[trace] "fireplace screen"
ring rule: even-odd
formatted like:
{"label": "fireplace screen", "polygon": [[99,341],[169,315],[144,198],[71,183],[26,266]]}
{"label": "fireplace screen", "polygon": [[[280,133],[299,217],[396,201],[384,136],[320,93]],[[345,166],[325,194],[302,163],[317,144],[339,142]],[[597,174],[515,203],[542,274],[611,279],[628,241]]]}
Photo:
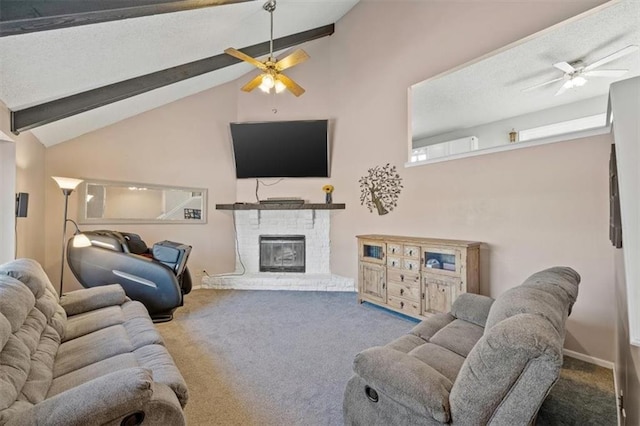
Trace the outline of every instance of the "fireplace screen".
{"label": "fireplace screen", "polygon": [[301,235],[279,236],[260,236],[259,246],[260,256],[259,272],[305,272],[305,237]]}

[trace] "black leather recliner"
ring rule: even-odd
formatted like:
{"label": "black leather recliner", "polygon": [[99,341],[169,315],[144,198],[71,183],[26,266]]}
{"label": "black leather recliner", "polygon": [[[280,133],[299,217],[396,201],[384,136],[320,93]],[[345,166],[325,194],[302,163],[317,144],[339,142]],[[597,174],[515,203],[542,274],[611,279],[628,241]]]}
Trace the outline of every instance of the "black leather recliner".
{"label": "black leather recliner", "polygon": [[150,250],[138,234],[106,230],[80,232],[67,242],[67,259],[71,270],[80,283],[86,288],[117,283],[122,286],[127,296],[144,304],[155,323],[172,320],[174,310],[183,304],[183,296],[191,291],[192,283],[190,274],[186,265],[191,249],[189,245],[167,241],[156,243]]}

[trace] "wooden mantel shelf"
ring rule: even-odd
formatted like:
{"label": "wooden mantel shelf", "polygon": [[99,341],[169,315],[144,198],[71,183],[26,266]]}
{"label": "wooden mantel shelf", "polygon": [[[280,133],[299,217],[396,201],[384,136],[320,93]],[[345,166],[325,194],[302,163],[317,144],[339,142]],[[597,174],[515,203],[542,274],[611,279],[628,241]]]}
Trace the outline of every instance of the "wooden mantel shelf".
{"label": "wooden mantel shelf", "polygon": [[232,204],[216,204],[216,210],[334,210],[345,209],[346,207],[344,203],[334,203],[330,204],[322,203],[306,203],[302,204],[282,203],[266,203],[262,204],[258,203],[236,203]]}

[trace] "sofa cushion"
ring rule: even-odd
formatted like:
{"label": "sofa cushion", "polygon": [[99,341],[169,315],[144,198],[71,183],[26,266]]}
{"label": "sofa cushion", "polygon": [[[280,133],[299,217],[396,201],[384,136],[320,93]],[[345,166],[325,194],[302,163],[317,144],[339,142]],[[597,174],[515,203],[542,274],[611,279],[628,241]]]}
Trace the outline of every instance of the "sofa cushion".
{"label": "sofa cushion", "polygon": [[452,306],[450,313],[457,318],[467,321],[482,327],[485,327],[487,318],[491,307],[494,302],[494,299],[486,296],[470,293],[463,293],[457,297]]}
{"label": "sofa cushion", "polygon": [[123,288],[117,284],[100,286],[67,293],[60,299],[60,303],[69,316],[91,311],[105,307],[120,305],[124,303],[128,300]]}
{"label": "sofa cushion", "polygon": [[66,315],[63,309],[58,303],[58,295],[46,274],[38,262],[31,259],[17,259],[0,265],[0,276],[8,276],[16,279],[25,285],[31,292],[36,300],[35,307],[44,314],[48,322],[56,331],[61,337],[64,336],[64,328],[66,320]]}
{"label": "sofa cushion", "polygon": [[412,329],[409,333],[419,337],[426,341],[427,341],[441,329],[456,319],[456,318],[449,313],[440,313],[432,316],[427,320],[421,322]]}
{"label": "sofa cushion", "polygon": [[121,307],[116,305],[99,309],[92,311],[68,317],[65,337],[64,341],[72,340],[99,330],[105,328],[120,324],[122,324],[125,320]]}
{"label": "sofa cushion", "polygon": [[578,294],[578,285],[581,277],[572,269],[567,267],[554,267],[534,274],[527,279],[522,285],[509,289],[498,297],[491,308],[486,324],[485,334],[494,326],[505,319],[518,314],[527,313],[539,315],[548,319],[558,332],[564,335],[564,323]]}
{"label": "sofa cushion", "polygon": [[415,335],[411,334],[407,334],[400,337],[384,346],[405,353],[407,353],[420,346],[424,344],[425,340]]}
{"label": "sofa cushion", "polygon": [[110,373],[116,371],[140,366],[137,360],[133,353],[123,353],[91,364],[55,378],[52,383],[47,396],[49,398],[84,383]]}
{"label": "sofa cushion", "polygon": [[30,359],[31,355],[28,348],[22,341],[12,334],[0,353],[0,410],[6,409],[14,403],[20,394],[20,392],[26,381],[29,373],[31,360]]}
{"label": "sofa cushion", "polygon": [[60,338],[56,331],[48,325],[41,335],[36,351],[32,356],[30,370],[26,382],[22,388],[20,397],[34,404],[38,403],[44,400],[52,382],[53,376],[53,367],[58,348],[60,344]]}
{"label": "sofa cushion", "polygon": [[28,287],[36,298],[41,297],[47,289],[56,294],[56,291],[53,287],[48,277],[38,262],[34,260],[22,258],[0,265],[0,275],[10,276],[20,281]]}
{"label": "sofa cushion", "polygon": [[429,365],[452,382],[454,382],[461,367],[465,360],[465,358],[441,346],[431,343],[426,343],[419,346],[408,353],[410,355]]}
{"label": "sofa cushion", "polygon": [[66,341],[60,345],[54,366],[54,377],[58,377],[83,367],[119,354],[128,352],[132,352],[134,348],[122,324],[117,326],[108,327],[70,341]]}
{"label": "sofa cushion", "polygon": [[443,347],[463,357],[467,356],[477,341],[481,338],[484,331],[483,327],[458,319],[456,319],[440,330],[429,340],[430,342]]}
{"label": "sofa cushion", "polygon": [[0,275],[0,312],[4,315],[11,325],[11,332],[14,333],[18,331],[35,305],[35,298],[32,292],[22,283],[18,280],[9,276]]}

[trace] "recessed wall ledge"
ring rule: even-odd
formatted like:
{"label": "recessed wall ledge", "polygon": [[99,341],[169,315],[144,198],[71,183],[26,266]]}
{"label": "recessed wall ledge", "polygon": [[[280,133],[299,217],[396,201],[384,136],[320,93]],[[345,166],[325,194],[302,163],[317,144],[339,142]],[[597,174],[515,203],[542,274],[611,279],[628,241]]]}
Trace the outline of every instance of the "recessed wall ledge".
{"label": "recessed wall ledge", "polygon": [[405,162],[405,168],[419,166],[477,156],[497,153],[516,149],[527,148],[542,145],[566,141],[583,138],[611,133],[611,125],[606,126],[574,132],[522,142],[516,142],[489,148],[436,158],[414,162]]}

